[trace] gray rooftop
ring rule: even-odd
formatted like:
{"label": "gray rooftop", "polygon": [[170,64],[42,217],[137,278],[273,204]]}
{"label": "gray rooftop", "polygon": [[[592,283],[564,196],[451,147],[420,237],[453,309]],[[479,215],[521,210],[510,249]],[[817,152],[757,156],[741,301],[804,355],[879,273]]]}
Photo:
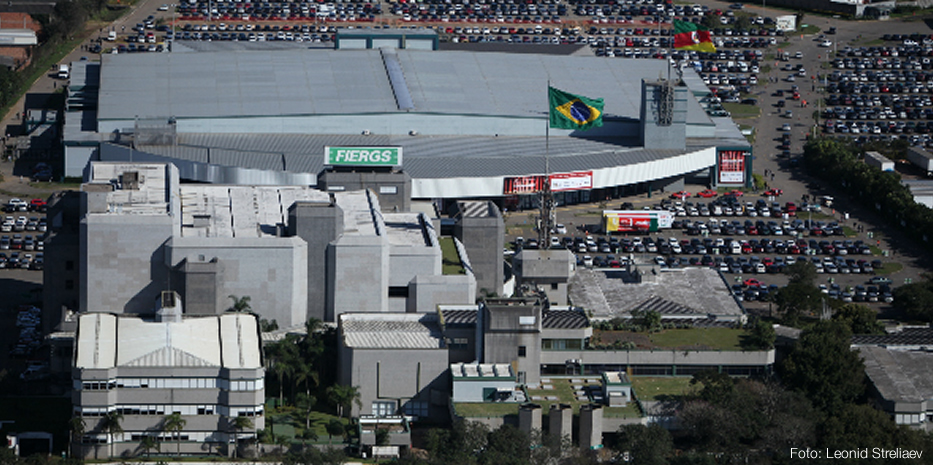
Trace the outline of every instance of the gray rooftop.
{"label": "gray rooftop", "polygon": [[933,373],[930,369],[933,364],[933,353],[889,350],[884,348],[868,346],[859,348],[860,355],[864,358],[866,373],[881,396],[886,400],[898,402],[921,402],[927,400],[933,400]]}
{"label": "gray rooftop", "polygon": [[[392,113],[399,112],[380,50],[300,50],[240,50],[197,53],[131,54],[104,55],[101,82],[100,120],[131,119],[137,116],[174,116],[178,118]],[[548,83],[563,90],[605,100],[605,117],[637,120],[640,114],[641,90],[637,84],[642,79],[654,79],[668,71],[664,60],[608,59],[593,57],[458,51],[395,50],[414,104],[414,112],[453,115],[485,115],[526,118],[544,118],[547,111],[546,91]],[[689,99],[688,122],[710,123],[698,103]]]}
{"label": "gray rooftop", "polygon": [[683,316],[715,315],[729,319],[744,315],[744,310],[734,299],[727,284],[718,271],[707,268],[685,268],[660,272],[653,282],[632,283],[631,276],[624,270],[594,269],[578,269],[570,283],[570,298],[574,306],[582,307],[597,317],[624,317],[632,311],[653,303],[656,310],[665,310],[670,317],[677,308],[681,310]]}
{"label": "gray rooftop", "polygon": [[339,321],[345,346],[353,348],[372,349],[436,349],[443,348],[443,338],[436,314],[363,313],[345,313],[340,315]]}
{"label": "gray rooftop", "polygon": [[[257,134],[216,134],[178,134],[178,145],[139,146],[138,151],[189,161],[264,170],[279,170],[298,173],[316,173],[323,170],[324,146],[401,146],[405,153],[404,169],[414,178],[440,178],[486,176],[520,176],[545,172],[545,137],[424,136]],[[589,139],[566,136],[550,136],[550,172],[572,172],[631,165],[683,155],[683,150],[643,149],[636,140],[623,138]],[[714,140],[687,145],[687,153],[716,145]]]}

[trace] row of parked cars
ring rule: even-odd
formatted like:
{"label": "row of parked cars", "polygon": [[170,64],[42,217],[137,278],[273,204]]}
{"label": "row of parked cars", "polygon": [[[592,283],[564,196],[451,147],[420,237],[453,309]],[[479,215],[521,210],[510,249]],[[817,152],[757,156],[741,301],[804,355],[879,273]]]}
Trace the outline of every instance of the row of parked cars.
{"label": "row of parked cars", "polygon": [[5,252],[0,252],[0,269],[24,269],[41,271],[44,267],[44,253],[40,252],[35,254],[28,253],[12,252],[8,257]]}
{"label": "row of parked cars", "polygon": [[8,213],[17,212],[45,212],[47,207],[46,201],[42,199],[36,198],[28,202],[18,198],[11,198],[4,207],[4,211]]}
{"label": "row of parked cars", "polygon": [[41,337],[39,327],[41,320],[41,310],[33,306],[21,306],[17,311],[16,324],[19,334],[17,340],[10,344],[10,355],[22,357],[29,355],[41,345]]}
{"label": "row of parked cars", "polygon": [[36,251],[44,251],[44,236],[39,236],[14,234],[12,237],[8,235],[0,236],[0,250],[13,250]]}

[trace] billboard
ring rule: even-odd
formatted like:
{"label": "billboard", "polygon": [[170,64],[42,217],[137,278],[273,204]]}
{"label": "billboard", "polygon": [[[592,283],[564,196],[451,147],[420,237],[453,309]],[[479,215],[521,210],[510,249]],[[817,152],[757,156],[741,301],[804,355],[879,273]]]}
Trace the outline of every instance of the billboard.
{"label": "billboard", "polygon": [[572,190],[591,189],[593,186],[593,174],[591,170],[584,172],[577,172],[558,174],[551,174],[550,179],[552,192],[570,191]]}
{"label": "billboard", "polygon": [[674,216],[672,212],[665,210],[636,210],[632,211],[620,210],[608,210],[603,211],[604,229],[606,233],[615,232],[653,232],[671,227]]}
{"label": "billboard", "polygon": [[776,17],[776,26],[777,30],[788,32],[789,31],[794,31],[797,29],[796,24],[797,15],[784,15]]}
{"label": "billboard", "polygon": [[720,149],[718,152],[717,162],[718,172],[718,184],[733,184],[744,185],[746,180],[746,158],[750,155],[750,151],[746,149]]}
{"label": "billboard", "polygon": [[326,146],[324,166],[401,166],[402,162],[402,147],[336,147]]}
{"label": "billboard", "polygon": [[[593,175],[591,170],[584,172],[578,172],[554,174],[550,175],[550,187],[552,192],[558,192],[587,189],[593,188]],[[505,177],[503,191],[504,195],[526,194],[537,193],[544,189],[544,181],[546,177],[543,175],[531,175],[533,176],[511,177]]]}

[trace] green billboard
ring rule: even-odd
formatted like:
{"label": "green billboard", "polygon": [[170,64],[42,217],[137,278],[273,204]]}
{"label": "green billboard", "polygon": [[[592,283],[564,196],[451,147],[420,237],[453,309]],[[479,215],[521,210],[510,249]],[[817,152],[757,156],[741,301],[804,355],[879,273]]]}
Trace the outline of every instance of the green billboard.
{"label": "green billboard", "polygon": [[402,163],[402,147],[335,147],[327,146],[325,149],[325,165],[336,166],[400,166]]}

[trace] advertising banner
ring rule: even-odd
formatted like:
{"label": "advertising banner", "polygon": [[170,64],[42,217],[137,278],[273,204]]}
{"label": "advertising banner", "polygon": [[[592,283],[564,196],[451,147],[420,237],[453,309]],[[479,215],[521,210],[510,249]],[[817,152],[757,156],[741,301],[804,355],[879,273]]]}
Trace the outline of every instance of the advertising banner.
{"label": "advertising banner", "polygon": [[718,153],[718,164],[719,184],[745,184],[746,178],[746,158],[750,153],[746,150],[720,150]]}
{"label": "advertising banner", "polygon": [[614,232],[655,232],[661,229],[670,228],[673,222],[673,213],[669,211],[650,211],[646,210],[620,211],[608,210],[603,212],[604,226],[605,232],[609,233]]}
{"label": "advertising banner", "polygon": [[[587,189],[593,188],[593,176],[592,171],[581,172],[552,174],[550,177],[550,187],[552,192],[558,192]],[[541,175],[531,175],[533,176],[511,177],[506,177],[504,181],[504,195],[524,194],[528,194],[540,192],[545,186],[544,184],[545,176]]]}
{"label": "advertising banner", "polygon": [[335,147],[327,146],[325,149],[325,160],[324,164],[327,166],[401,166],[402,162],[402,147]]}
{"label": "advertising banner", "polygon": [[559,174],[553,174],[550,176],[552,192],[568,191],[572,190],[589,189],[593,188],[593,174],[591,170],[584,172],[578,172]]}

